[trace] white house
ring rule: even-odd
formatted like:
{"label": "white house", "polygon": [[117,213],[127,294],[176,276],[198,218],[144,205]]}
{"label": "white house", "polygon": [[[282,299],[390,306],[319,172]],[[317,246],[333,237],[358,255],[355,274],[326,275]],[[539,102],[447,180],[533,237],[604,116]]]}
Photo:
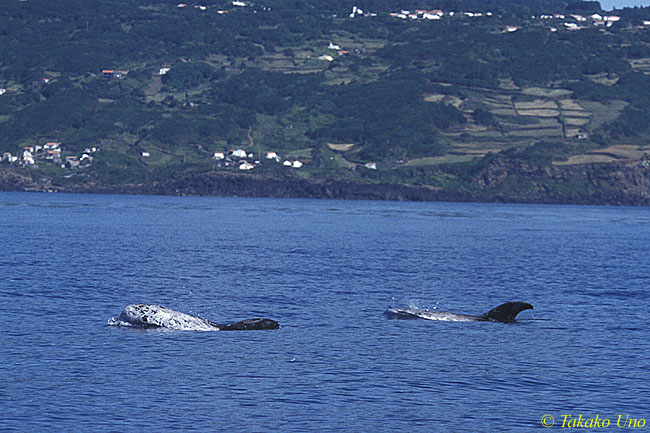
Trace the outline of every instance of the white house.
{"label": "white house", "polygon": [[267,151],[265,157],[267,159],[277,159],[278,157],[277,153],[273,151]]}
{"label": "white house", "polygon": [[23,161],[25,164],[32,165],[35,163],[33,157],[32,153],[28,150],[25,150],[23,153]]}
{"label": "white house", "polygon": [[330,42],[328,46],[328,49],[333,50],[340,50],[341,48],[340,46],[331,42]]}
{"label": "white house", "polygon": [[146,158],[149,157],[150,157],[150,153],[148,152],[143,152],[142,151],[141,156]]}
{"label": "white house", "polygon": [[364,165],[367,169],[376,170],[377,170],[377,164],[374,162],[369,162]]}
{"label": "white house", "polygon": [[218,160],[223,160],[225,158],[225,154],[222,152],[215,152],[213,156],[213,159]]}
{"label": "white house", "polygon": [[295,161],[293,161],[292,166],[294,168],[301,168],[303,165],[303,163],[297,160]]}
{"label": "white house", "polygon": [[232,1],[232,4],[233,6],[244,7],[246,6],[246,3],[241,1]]}
{"label": "white house", "polygon": [[247,156],[247,154],[245,150],[241,149],[236,149],[238,150],[234,150],[231,152],[231,156],[238,158],[246,158]]}
{"label": "white house", "polygon": [[250,170],[254,168],[255,166],[245,161],[239,165],[239,170]]}
{"label": "white house", "polygon": [[4,95],[6,93],[6,89],[4,88],[0,88],[0,95]]}
{"label": "white house", "polygon": [[166,75],[168,71],[169,72],[171,68],[169,67],[163,67],[159,69],[159,75]]}

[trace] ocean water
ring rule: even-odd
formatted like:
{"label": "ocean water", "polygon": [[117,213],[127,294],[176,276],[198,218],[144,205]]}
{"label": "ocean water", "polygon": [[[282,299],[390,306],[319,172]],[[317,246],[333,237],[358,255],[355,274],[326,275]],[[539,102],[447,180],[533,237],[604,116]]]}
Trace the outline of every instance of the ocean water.
{"label": "ocean water", "polygon": [[[635,418],[637,428],[628,431],[650,430],[650,326],[648,322],[650,290],[650,208],[478,204],[158,197],[0,193],[0,431],[39,432],[223,431],[234,432],[383,432],[406,431],[447,432],[527,432],[543,430],[542,418],[557,431],[580,419],[609,419],[609,427],[589,431],[626,431],[616,426]],[[269,317],[282,323],[278,331],[198,332],[124,329],[107,325],[128,303],[155,303],[221,323],[253,317]],[[478,315],[509,299],[530,302],[536,309],[522,312],[516,324],[389,320],[382,314],[390,305]]]}

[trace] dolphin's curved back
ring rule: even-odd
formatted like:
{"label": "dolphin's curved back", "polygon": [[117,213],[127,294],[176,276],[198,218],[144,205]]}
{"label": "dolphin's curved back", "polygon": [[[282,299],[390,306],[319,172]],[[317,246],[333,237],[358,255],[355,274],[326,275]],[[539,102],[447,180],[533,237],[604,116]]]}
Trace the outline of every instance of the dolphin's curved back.
{"label": "dolphin's curved back", "polygon": [[256,330],[277,329],[280,327],[279,323],[273,320],[265,318],[254,318],[252,319],[248,319],[230,324],[226,325],[217,325],[221,331],[231,330]]}
{"label": "dolphin's curved back", "polygon": [[482,319],[488,321],[496,321],[508,323],[514,322],[516,317],[521,311],[534,308],[530,303],[516,301],[518,302],[507,302],[496,307],[481,316]]}

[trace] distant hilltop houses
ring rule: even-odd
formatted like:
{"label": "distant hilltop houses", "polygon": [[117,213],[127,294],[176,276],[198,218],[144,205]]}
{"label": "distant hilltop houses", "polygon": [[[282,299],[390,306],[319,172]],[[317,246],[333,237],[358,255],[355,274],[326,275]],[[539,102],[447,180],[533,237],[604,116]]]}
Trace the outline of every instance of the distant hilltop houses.
{"label": "distant hilltop houses", "polygon": [[63,168],[74,168],[91,165],[94,159],[94,154],[100,149],[96,147],[87,148],[79,155],[62,155],[62,143],[57,141],[50,141],[43,144],[28,146],[24,146],[17,155],[13,155],[9,152],[4,152],[0,158],[0,162],[12,164],[17,164],[26,167],[37,166],[40,162],[60,165]]}
{"label": "distant hilltop houses", "polygon": [[[587,24],[591,23],[595,26],[610,27],[621,20],[621,16],[593,14],[589,16],[584,16],[576,14],[572,14],[567,16],[563,14],[544,14],[537,17],[533,15],[532,19],[549,20],[564,20],[563,24],[566,29],[573,30],[577,30],[583,28],[580,23]],[[440,20],[443,16],[454,17],[466,17],[471,18],[492,17],[493,13],[489,11],[485,12],[457,12],[453,11],[445,12],[441,10],[418,10],[412,11],[406,10],[402,10],[398,12],[391,12],[389,16],[404,20]],[[512,33],[520,29],[516,26],[506,26],[503,32]],[[643,25],[650,25],[650,20],[646,20]],[[557,27],[551,27],[551,31],[557,31]],[[350,17],[357,16],[353,12]]]}
{"label": "distant hilltop houses", "polygon": [[[545,21],[562,20],[560,24],[549,27],[550,31],[555,32],[562,28],[568,30],[579,30],[590,24],[597,27],[610,27],[621,20],[620,16],[594,14],[587,16],[576,14],[567,15],[556,13],[552,14],[544,14],[532,17],[532,19]],[[390,16],[403,20],[426,21],[435,21],[447,17],[455,19],[460,18],[473,18],[491,17],[495,14],[490,11],[444,11],[440,9],[429,9],[403,10],[389,12]],[[379,15],[354,5],[347,16],[351,19],[366,17],[375,17]],[[208,10],[208,6],[201,4],[190,5],[186,3],[177,3],[177,9],[191,8],[203,11]],[[236,0],[228,3],[235,8],[253,7],[256,5]],[[507,26],[502,29],[502,33],[513,33],[518,31],[521,27],[513,26]],[[330,55],[321,55],[319,59],[331,62],[335,58]],[[215,11],[222,16],[230,12],[225,9],[220,9]],[[644,21],[641,27],[650,26],[650,19]],[[271,9],[265,6],[259,6],[263,12]],[[119,78],[116,74],[114,78]]]}

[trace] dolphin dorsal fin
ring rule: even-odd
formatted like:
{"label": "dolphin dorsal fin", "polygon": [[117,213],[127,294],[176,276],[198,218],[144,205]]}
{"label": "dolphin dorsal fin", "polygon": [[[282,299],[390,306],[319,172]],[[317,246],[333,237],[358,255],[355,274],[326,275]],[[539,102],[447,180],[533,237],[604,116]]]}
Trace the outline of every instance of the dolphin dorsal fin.
{"label": "dolphin dorsal fin", "polygon": [[516,317],[521,311],[535,308],[530,304],[525,302],[521,302],[507,302],[496,307],[481,316],[484,320],[504,322],[514,322]]}

